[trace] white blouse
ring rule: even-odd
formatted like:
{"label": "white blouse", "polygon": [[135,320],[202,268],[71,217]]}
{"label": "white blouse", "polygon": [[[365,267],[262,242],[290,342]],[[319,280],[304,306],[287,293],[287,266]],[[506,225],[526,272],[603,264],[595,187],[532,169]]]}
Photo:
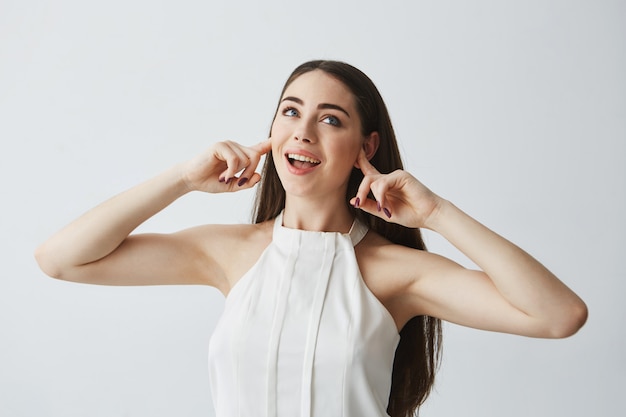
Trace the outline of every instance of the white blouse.
{"label": "white blouse", "polygon": [[211,389],[217,417],[386,417],[395,350],[400,338],[392,316],[364,283],[355,256],[354,247],[366,234],[369,228],[356,220],[349,233],[304,231],[282,227],[282,212],[275,220],[272,240],[257,262],[232,289],[226,299],[225,308],[209,344],[209,362]]}

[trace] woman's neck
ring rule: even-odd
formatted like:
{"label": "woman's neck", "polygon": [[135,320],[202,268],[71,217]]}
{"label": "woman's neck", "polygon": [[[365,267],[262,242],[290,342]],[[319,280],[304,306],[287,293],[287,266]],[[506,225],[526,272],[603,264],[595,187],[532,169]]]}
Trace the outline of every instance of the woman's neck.
{"label": "woman's neck", "polygon": [[346,233],[349,231],[354,219],[353,215],[344,201],[329,199],[323,199],[313,200],[309,198],[294,197],[287,195],[283,217],[283,225],[289,228],[313,231],[336,232]]}

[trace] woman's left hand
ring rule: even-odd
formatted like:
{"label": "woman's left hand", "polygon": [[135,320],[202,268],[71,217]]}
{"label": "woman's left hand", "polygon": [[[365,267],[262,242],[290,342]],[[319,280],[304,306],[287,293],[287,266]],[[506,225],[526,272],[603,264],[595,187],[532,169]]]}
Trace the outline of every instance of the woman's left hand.
{"label": "woman's left hand", "polygon": [[[364,173],[364,178],[360,185],[356,196],[349,201],[352,205],[369,213],[391,222],[414,228],[419,227],[428,228],[437,212],[443,200],[406,171],[397,170],[387,174],[381,174],[368,160],[363,150],[360,150],[356,165]],[[367,197],[371,190],[375,200]]]}

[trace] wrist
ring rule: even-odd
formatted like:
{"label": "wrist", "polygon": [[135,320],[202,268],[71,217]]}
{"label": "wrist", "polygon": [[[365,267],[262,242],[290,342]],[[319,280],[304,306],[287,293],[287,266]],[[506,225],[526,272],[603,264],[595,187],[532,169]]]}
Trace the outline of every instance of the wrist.
{"label": "wrist", "polygon": [[423,227],[436,232],[440,232],[445,225],[446,221],[450,214],[454,209],[458,210],[450,201],[440,198],[438,202],[435,206],[426,220]]}
{"label": "wrist", "polygon": [[159,181],[163,186],[167,188],[167,193],[171,195],[174,199],[178,198],[194,190],[187,181],[184,172],[184,164],[178,164],[171,167],[156,177],[155,180]]}
{"label": "wrist", "polygon": [[173,180],[175,184],[175,186],[180,192],[181,196],[188,193],[197,190],[188,176],[187,163],[179,163],[171,168],[171,172],[173,176]]}

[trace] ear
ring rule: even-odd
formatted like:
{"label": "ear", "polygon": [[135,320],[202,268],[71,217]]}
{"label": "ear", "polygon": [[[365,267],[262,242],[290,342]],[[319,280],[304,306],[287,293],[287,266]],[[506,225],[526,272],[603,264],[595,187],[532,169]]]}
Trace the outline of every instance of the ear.
{"label": "ear", "polygon": [[375,154],[378,149],[380,140],[378,132],[375,131],[369,134],[371,135],[366,136],[362,146],[366,156],[369,161]]}

